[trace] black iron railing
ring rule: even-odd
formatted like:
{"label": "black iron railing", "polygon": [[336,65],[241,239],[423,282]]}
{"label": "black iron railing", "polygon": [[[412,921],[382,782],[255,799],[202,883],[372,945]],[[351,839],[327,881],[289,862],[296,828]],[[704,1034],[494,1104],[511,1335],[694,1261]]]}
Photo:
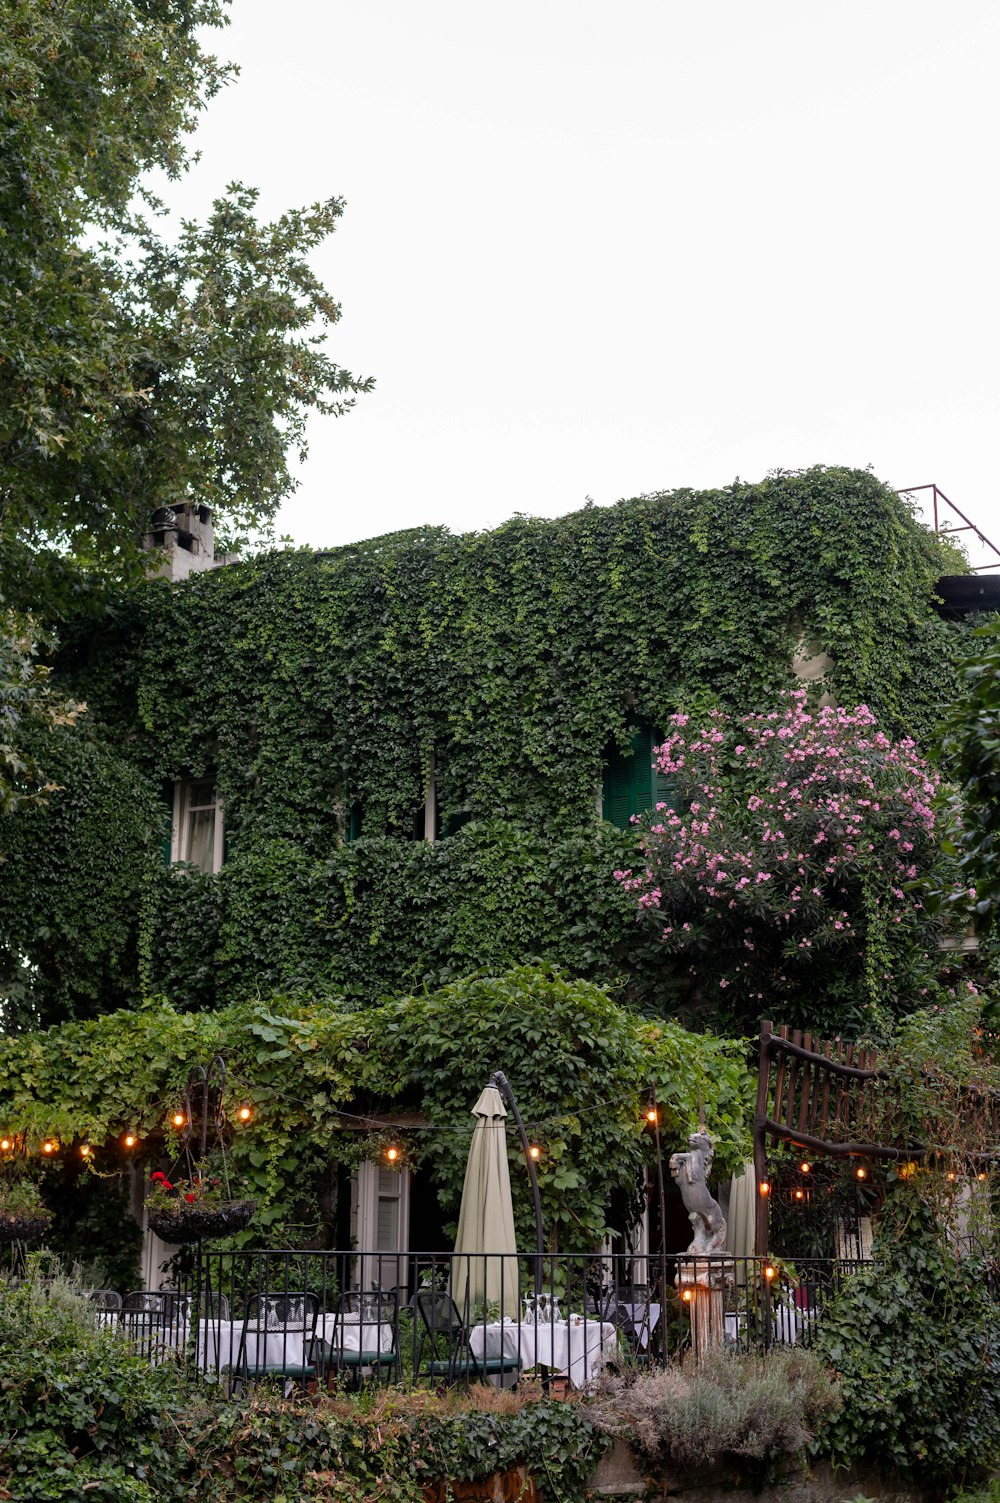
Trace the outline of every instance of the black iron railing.
{"label": "black iron railing", "polygon": [[860,1263],[798,1259],[794,1268],[752,1257],[545,1255],[536,1293],[537,1254],[468,1256],[441,1253],[338,1251],[221,1251],[205,1244],[193,1250],[173,1289],[127,1294],[120,1311],[108,1310],[101,1319],[119,1323],[151,1360],[183,1360],[226,1391],[267,1380],[284,1387],[357,1386],[371,1382],[467,1385],[481,1380],[504,1386],[531,1378],[544,1386],[592,1387],[606,1371],[641,1370],[719,1345],[733,1350],[765,1351],[775,1345],[811,1342],[829,1302]]}

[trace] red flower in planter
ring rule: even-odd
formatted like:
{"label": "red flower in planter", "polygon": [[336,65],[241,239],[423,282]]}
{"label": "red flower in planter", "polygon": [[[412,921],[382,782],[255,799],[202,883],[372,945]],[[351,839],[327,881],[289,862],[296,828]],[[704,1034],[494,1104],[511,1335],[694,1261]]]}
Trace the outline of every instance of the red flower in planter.
{"label": "red flower in planter", "polygon": [[197,1194],[193,1192],[188,1192],[185,1196],[185,1200],[190,1203],[191,1202],[195,1202],[198,1198]]}

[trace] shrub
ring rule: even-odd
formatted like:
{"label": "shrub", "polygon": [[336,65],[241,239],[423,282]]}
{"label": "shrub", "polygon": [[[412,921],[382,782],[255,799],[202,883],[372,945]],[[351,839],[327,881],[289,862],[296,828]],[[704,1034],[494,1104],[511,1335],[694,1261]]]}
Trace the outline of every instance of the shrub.
{"label": "shrub", "polygon": [[854,1275],[824,1311],[815,1349],[838,1371],[844,1407],[823,1436],[823,1447],[838,1465],[862,1460],[910,1474],[923,1483],[954,1484],[978,1478],[1000,1463],[1000,1304],[988,1289],[992,1269],[979,1257],[957,1257],[929,1207],[900,1186],[885,1212],[873,1264]]}
{"label": "shrub", "polygon": [[152,1503],[164,1496],[160,1483],[172,1473],[176,1431],[170,1420],[184,1389],[181,1377],[169,1363],[157,1368],[133,1352],[120,1330],[100,1326],[96,1311],[63,1279],[44,1285],[35,1274],[19,1287],[0,1287],[0,1496],[24,1503],[56,1503],[85,1497],[92,1503]]}
{"label": "shrub", "polygon": [[594,1422],[609,1433],[625,1437],[650,1460],[683,1469],[721,1462],[749,1472],[756,1482],[772,1474],[781,1461],[803,1458],[822,1426],[840,1410],[838,1389],[821,1363],[808,1351],[789,1349],[776,1351],[766,1357],[733,1355],[720,1351],[707,1354],[697,1366],[691,1361],[646,1375],[608,1378],[593,1409]]}

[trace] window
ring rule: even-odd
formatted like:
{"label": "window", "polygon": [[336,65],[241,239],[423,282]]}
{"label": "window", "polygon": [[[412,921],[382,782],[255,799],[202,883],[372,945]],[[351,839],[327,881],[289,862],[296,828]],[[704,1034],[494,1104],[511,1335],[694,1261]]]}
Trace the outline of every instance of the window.
{"label": "window", "polygon": [[408,1244],[410,1173],[405,1169],[393,1169],[369,1161],[359,1167],[352,1189],[352,1233],[355,1245],[364,1256],[358,1259],[357,1280],[362,1289],[376,1283],[385,1288],[392,1288],[405,1281],[406,1253]]}
{"label": "window", "polygon": [[623,830],[629,828],[632,817],[655,807],[657,803],[675,804],[677,796],[676,784],[672,778],[664,775],[653,765],[653,748],[660,743],[652,727],[649,723],[632,727],[630,753],[624,754],[615,743],[606,754],[602,788],[601,816]]}
{"label": "window", "polygon": [[224,859],[224,830],[222,810],[215,781],[207,780],[179,780],[173,786],[170,858],[171,862],[188,862],[209,875],[220,870]]}

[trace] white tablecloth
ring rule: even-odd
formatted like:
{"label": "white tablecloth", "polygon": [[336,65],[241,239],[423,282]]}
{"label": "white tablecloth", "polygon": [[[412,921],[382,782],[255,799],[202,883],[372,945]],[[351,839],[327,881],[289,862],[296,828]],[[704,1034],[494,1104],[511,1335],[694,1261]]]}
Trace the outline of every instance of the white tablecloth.
{"label": "white tablecloth", "polygon": [[[309,1326],[299,1323],[286,1327],[254,1322],[208,1320],[199,1322],[198,1341],[198,1366],[211,1372],[227,1367],[235,1367],[240,1361],[241,1341],[245,1330],[245,1359],[250,1374],[269,1366],[305,1366],[313,1334]],[[345,1319],[339,1327],[335,1314],[317,1318],[315,1336],[324,1339],[333,1349],[391,1352],[393,1331],[390,1323],[377,1324]]]}
{"label": "white tablecloth", "polygon": [[616,1357],[618,1349],[618,1331],[613,1323],[571,1316],[568,1320],[516,1322],[510,1319],[487,1325],[477,1325],[469,1332],[469,1343],[474,1356],[487,1358],[503,1356],[519,1359],[523,1368],[545,1366],[555,1373],[567,1375],[576,1387],[583,1387],[595,1380],[603,1369],[605,1361]]}

